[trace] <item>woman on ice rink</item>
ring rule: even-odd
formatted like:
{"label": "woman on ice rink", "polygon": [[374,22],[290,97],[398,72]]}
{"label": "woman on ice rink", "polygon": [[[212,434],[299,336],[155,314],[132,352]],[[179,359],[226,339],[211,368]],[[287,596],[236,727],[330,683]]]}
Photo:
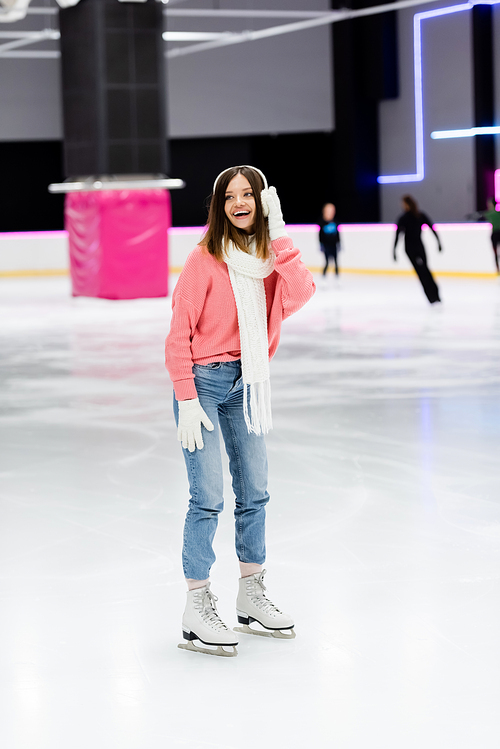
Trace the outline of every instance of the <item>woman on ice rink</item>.
{"label": "woman on ice rink", "polygon": [[428,300],[432,304],[440,302],[439,289],[427,265],[426,253],[421,238],[421,231],[424,224],[428,225],[435,235],[438,242],[438,251],[443,251],[438,234],[433,227],[431,219],[424,213],[420,212],[416,202],[409,194],[402,197],[403,214],[398,218],[393,253],[395,263],[397,259],[396,249],[400,233],[404,233],[405,241],[405,251],[417,274]]}
{"label": "woman on ice rink", "polygon": [[[282,321],[301,308],[313,295],[315,288],[311,273],[306,269],[286,232],[277,191],[268,185],[262,171],[246,165],[225,169],[214,182],[206,233],[198,246],[189,255],[173,294],[171,327],[166,343],[166,364],[174,386],[174,412],[188,474],[190,501],[185,521],[182,559],[188,590],[182,625],[185,649],[223,656],[236,656],[237,632],[294,638],[294,621],[267,597],[264,584],[265,538],[268,469],[264,435],[272,427],[269,364],[278,346]],[[223,480],[220,447],[220,433],[227,451],[235,499],[235,542],[241,575],[236,605],[238,622],[243,626],[233,631],[220,619],[208,577],[215,558],[212,545],[223,504]]]}

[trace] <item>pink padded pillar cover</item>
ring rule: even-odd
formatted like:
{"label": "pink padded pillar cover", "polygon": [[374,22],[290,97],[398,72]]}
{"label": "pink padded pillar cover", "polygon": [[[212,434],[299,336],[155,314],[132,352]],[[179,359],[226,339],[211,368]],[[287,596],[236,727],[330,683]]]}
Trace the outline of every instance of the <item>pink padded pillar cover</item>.
{"label": "pink padded pillar cover", "polygon": [[121,299],[168,296],[168,230],[171,224],[170,194],[165,190],[151,189],[70,193],[66,195],[65,208],[65,223],[69,235],[70,269],[74,296],[86,296]]}

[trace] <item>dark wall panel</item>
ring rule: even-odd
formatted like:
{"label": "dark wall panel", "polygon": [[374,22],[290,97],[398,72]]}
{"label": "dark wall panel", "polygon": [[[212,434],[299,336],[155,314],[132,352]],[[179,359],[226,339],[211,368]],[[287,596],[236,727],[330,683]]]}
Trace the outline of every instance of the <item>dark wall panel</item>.
{"label": "dark wall panel", "polygon": [[23,142],[0,142],[0,231],[39,231],[64,229],[63,208],[65,198],[61,195],[52,195],[48,193],[47,187],[50,182],[61,182],[63,178],[63,146],[61,141]]}
{"label": "dark wall panel", "polygon": [[[380,200],[377,179],[379,173],[379,130],[378,105],[381,100],[395,98],[399,95],[396,14],[394,12],[337,23],[332,26],[334,61],[336,137],[336,159],[335,163],[339,213],[347,221],[371,222],[380,220]],[[352,0],[350,7],[357,9],[376,4],[368,0]],[[332,9],[344,7],[344,1],[332,0]]]}
{"label": "dark wall panel", "polygon": [[304,133],[300,134],[269,136],[258,136],[252,139],[252,151],[253,163],[264,171],[270,184],[275,184],[282,203],[285,220],[290,223],[314,223],[319,220],[322,206],[326,201],[338,203],[339,194],[336,188],[336,166],[335,150],[336,138],[334,133]]}
{"label": "dark wall panel", "polygon": [[[218,173],[229,166],[248,163],[263,169],[270,183],[276,185],[283,207],[285,220],[290,223],[312,223],[318,220],[323,202],[337,201],[334,147],[336,136],[332,133],[309,133],[271,136],[260,136],[174,140],[170,143],[172,155],[172,176],[183,178],[188,185],[182,190],[172,191],[173,223],[178,226],[203,225],[207,218],[206,199],[211,193],[213,181]],[[0,143],[1,194],[0,231],[47,230],[63,228],[63,196],[48,194],[47,187],[50,182],[60,182],[63,178],[63,147],[61,142],[24,142],[20,143]],[[116,145],[115,159],[126,167],[127,151],[120,152]],[[153,163],[154,157],[145,150],[142,156],[145,166]]]}
{"label": "dark wall panel", "polygon": [[323,202],[337,199],[334,188],[334,133],[307,133],[297,134],[218,138],[174,140],[170,142],[172,163],[172,175],[181,177],[187,184],[186,189],[172,192],[173,219],[175,225],[203,225],[207,219],[206,199],[211,193],[213,181],[220,171],[230,166],[242,164],[254,165],[264,172],[270,184],[275,184],[282,203],[285,220],[290,223],[312,223],[318,220]]}

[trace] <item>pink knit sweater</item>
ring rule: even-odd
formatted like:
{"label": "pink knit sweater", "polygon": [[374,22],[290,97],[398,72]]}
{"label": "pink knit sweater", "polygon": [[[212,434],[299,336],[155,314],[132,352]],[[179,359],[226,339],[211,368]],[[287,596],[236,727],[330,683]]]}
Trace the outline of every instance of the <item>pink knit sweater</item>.
{"label": "pink knit sweater", "polygon": [[[189,255],[173,293],[172,304],[173,312],[170,331],[166,341],[166,365],[174,386],[175,395],[178,400],[189,400],[197,397],[192,369],[193,363],[206,364],[213,362],[238,360],[241,356],[241,349],[236,306],[226,263],[217,261],[204,247],[198,246]],[[267,307],[269,354],[270,359],[274,356],[279,342],[282,321],[301,308],[314,295],[315,287],[312,275],[301,261],[299,250],[293,247],[292,239],[284,237],[271,242],[276,256],[275,268],[271,275],[264,279]]]}

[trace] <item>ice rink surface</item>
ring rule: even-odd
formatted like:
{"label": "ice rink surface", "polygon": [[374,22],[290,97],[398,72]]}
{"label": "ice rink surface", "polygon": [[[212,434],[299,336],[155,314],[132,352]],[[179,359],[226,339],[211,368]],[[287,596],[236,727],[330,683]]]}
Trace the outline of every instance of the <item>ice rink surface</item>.
{"label": "ice rink surface", "polygon": [[[171,387],[163,365],[163,344],[170,317],[170,300],[111,301],[70,297],[68,279],[12,279],[0,281],[1,357],[0,528],[0,747],[11,749],[499,749],[500,718],[500,283],[495,280],[440,279],[443,307],[429,307],[416,278],[349,275],[340,282],[319,279],[317,294],[307,307],[284,324],[281,346],[272,366],[275,430],[268,436],[271,498],[268,514],[268,589],[276,603],[295,617],[297,639],[282,641],[241,635],[238,658],[225,659],[179,651],[185,593],[179,556],[188,489],[171,411]],[[217,560],[211,580],[222,617],[234,626],[238,570],[232,540],[232,494],[227,480],[226,504],[216,541]]]}

